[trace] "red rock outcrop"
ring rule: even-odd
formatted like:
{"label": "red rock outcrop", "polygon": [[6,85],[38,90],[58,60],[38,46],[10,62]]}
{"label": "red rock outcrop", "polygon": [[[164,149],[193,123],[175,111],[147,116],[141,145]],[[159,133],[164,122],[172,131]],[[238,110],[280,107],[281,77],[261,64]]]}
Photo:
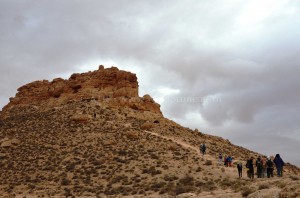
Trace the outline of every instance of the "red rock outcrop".
{"label": "red rock outcrop", "polygon": [[73,74],[69,79],[65,80],[61,78],[57,78],[50,82],[46,80],[32,82],[23,86],[18,89],[18,92],[14,98],[10,98],[10,103],[3,108],[3,113],[14,107],[20,107],[28,105],[35,105],[45,107],[52,107],[61,105],[71,101],[88,100],[96,100],[100,102],[104,102],[109,105],[117,107],[121,107],[126,106],[137,110],[146,111],[150,111],[156,113],[161,114],[160,107],[148,94],[143,97],[139,97],[138,92],[138,83],[136,75],[132,73],[120,70],[116,67],[113,67],[105,69],[104,66],[100,65],[98,70],[80,74]]}

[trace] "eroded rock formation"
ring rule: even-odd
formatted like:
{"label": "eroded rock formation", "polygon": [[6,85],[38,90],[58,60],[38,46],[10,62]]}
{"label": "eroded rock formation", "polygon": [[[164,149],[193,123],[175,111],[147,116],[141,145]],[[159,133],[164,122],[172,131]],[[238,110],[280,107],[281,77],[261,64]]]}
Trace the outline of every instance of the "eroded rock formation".
{"label": "eroded rock formation", "polygon": [[65,80],[61,78],[57,78],[50,82],[46,80],[32,82],[23,86],[18,89],[18,92],[14,98],[10,98],[10,103],[3,108],[4,113],[5,112],[12,108],[30,105],[36,105],[40,107],[55,107],[72,101],[89,100],[96,100],[107,104],[113,107],[128,107],[142,111],[150,111],[154,113],[161,114],[160,107],[148,94],[139,98],[138,91],[138,83],[136,75],[132,73],[120,70],[115,67],[105,69],[104,66],[100,65],[98,70],[80,74],[73,74],[69,79]]}

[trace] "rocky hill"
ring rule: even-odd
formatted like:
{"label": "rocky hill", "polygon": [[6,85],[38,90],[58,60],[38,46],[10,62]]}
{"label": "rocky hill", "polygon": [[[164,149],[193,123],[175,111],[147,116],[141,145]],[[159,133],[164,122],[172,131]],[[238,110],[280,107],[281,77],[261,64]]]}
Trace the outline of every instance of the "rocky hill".
{"label": "rocky hill", "polygon": [[[246,178],[245,169],[243,178],[239,179],[235,167],[225,167],[217,164],[217,156],[219,152],[233,156],[235,162],[240,161],[244,162],[251,156],[256,157],[260,154],[232,144],[228,140],[183,127],[163,116],[160,110],[160,106],[148,95],[139,98],[138,91],[138,84],[136,75],[129,72],[121,71],[115,67],[105,69],[100,65],[99,70],[81,74],[73,74],[68,80],[60,79],[55,79],[51,82],[45,81],[37,81],[20,87],[15,97],[10,99],[10,103],[4,107],[0,115],[0,197],[137,197],[272,197],[300,197],[300,172],[298,168],[289,164],[284,169],[284,178],[266,178],[250,180]],[[207,146],[207,154],[203,158],[199,153],[199,145],[204,142]]]}

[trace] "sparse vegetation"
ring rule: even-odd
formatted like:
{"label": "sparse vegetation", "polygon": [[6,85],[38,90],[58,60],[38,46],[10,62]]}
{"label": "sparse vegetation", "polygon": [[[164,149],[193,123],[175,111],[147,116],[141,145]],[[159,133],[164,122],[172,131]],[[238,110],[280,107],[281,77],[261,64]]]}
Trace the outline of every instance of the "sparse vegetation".
{"label": "sparse vegetation", "polygon": [[205,165],[209,166],[212,165],[212,161],[210,160],[206,160],[204,164]]}
{"label": "sparse vegetation", "polygon": [[266,189],[270,188],[270,185],[268,184],[261,184],[260,186],[259,184],[258,190]]}
{"label": "sparse vegetation", "polygon": [[290,178],[295,181],[296,181],[300,180],[300,177],[299,176],[291,175]]}
{"label": "sparse vegetation", "polygon": [[243,187],[242,190],[242,196],[245,197],[246,197],[256,191],[254,188],[248,187]]}
{"label": "sparse vegetation", "polygon": [[61,182],[61,185],[65,186],[66,185],[70,185],[71,181],[69,179],[65,178],[63,178]]}
{"label": "sparse vegetation", "polygon": [[276,183],[277,187],[282,188],[286,187],[287,184],[285,182],[281,181],[280,181]]}

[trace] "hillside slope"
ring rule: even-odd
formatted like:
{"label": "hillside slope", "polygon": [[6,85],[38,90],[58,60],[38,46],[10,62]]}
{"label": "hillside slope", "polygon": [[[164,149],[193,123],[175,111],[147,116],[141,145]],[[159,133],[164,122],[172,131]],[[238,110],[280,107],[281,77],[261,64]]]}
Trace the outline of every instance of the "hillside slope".
{"label": "hillside slope", "polygon": [[[42,83],[42,93],[39,86],[30,84],[21,89],[14,99],[1,111],[0,128],[0,194],[4,197],[64,197],[68,196],[83,197],[193,197],[240,197],[248,195],[254,197],[299,197],[300,182],[299,169],[291,165],[286,166],[283,178],[267,178],[251,180],[246,178],[238,179],[235,167],[228,167],[218,166],[216,160],[218,153],[222,152],[226,155],[232,155],[236,161],[244,161],[251,156],[257,157],[259,154],[232,144],[227,140],[183,127],[168,119],[164,118],[160,111],[159,107],[150,96],[138,97],[138,85],[127,75],[118,75],[120,71],[114,68],[105,69],[101,67],[98,71],[77,75],[85,77],[78,80],[76,86],[81,88],[75,90],[70,89],[70,80],[63,81],[59,94],[48,94],[53,82]],[[110,79],[115,79],[114,83],[95,83],[94,78],[107,79],[106,73],[110,73]],[[198,151],[198,146],[204,142],[208,147],[207,154],[203,158]],[[128,95],[125,87],[129,87],[127,83],[119,84],[128,78],[133,85],[129,90],[132,94]],[[92,87],[86,80],[93,81]],[[101,78],[97,73],[102,71]],[[34,97],[33,101],[28,97]],[[44,84],[48,86],[45,90]]]}

